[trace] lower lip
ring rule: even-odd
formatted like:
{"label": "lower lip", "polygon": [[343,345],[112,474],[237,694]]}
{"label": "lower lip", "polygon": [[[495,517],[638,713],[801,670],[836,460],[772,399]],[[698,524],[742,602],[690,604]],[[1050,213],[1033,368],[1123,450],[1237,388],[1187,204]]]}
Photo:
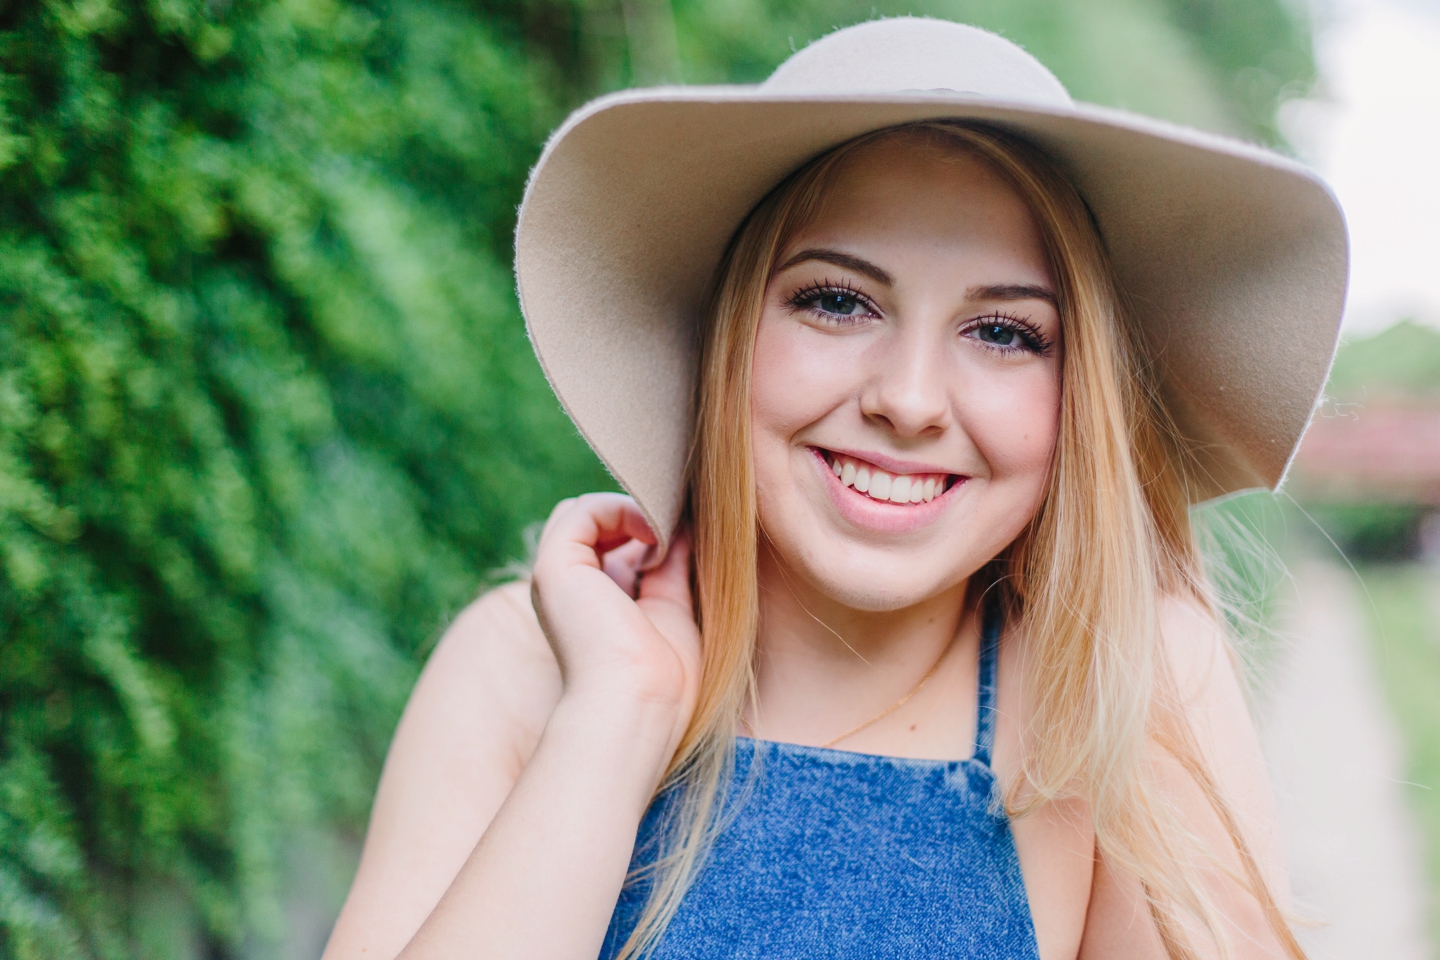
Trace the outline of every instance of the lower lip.
{"label": "lower lip", "polygon": [[826,491],[835,507],[845,519],[856,526],[875,532],[898,534],[912,532],[933,523],[946,509],[952,496],[965,484],[967,478],[961,476],[942,494],[927,502],[906,504],[898,504],[874,499],[842,483],[818,448],[809,448],[821,475]]}

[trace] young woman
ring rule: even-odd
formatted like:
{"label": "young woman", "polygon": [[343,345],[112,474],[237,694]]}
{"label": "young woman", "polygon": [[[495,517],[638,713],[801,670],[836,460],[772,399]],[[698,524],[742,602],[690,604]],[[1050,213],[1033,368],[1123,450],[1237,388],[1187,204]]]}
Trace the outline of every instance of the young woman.
{"label": "young woman", "polygon": [[1189,523],[1189,504],[1239,488],[1278,483],[1327,371],[1344,290],[1344,226],[1325,188],[1293,164],[1251,148],[1072,102],[1039,63],[992,34],[934,21],[893,19],[844,30],[798,53],[762,88],[673,89],[616,95],[578,112],[551,142],[528,190],[516,246],[521,295],[538,353],[570,415],[634,497],[597,493],[559,504],[544,528],[530,582],[494,590],[462,615],[434,653],[402,721],[385,768],[359,873],[326,958],[863,957],[1150,958],[1303,956],[1286,924],[1286,883],[1264,764]]}

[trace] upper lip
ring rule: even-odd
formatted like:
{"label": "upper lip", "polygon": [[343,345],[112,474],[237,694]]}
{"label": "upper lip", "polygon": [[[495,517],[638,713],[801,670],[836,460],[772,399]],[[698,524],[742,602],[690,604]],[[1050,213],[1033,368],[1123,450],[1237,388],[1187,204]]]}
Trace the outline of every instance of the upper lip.
{"label": "upper lip", "polygon": [[821,447],[817,445],[818,450],[868,462],[889,473],[900,475],[927,474],[960,475],[958,471],[935,465],[888,456],[882,453],[857,451],[833,447]]}

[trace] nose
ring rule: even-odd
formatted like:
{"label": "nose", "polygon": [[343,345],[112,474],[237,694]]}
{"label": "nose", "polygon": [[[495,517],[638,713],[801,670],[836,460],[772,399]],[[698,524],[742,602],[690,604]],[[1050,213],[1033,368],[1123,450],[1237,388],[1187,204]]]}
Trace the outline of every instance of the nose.
{"label": "nose", "polygon": [[925,336],[919,324],[905,325],[872,349],[873,371],[860,398],[861,412],[869,420],[885,426],[898,437],[919,438],[942,432],[949,426],[951,418],[950,395],[944,369],[942,346]]}

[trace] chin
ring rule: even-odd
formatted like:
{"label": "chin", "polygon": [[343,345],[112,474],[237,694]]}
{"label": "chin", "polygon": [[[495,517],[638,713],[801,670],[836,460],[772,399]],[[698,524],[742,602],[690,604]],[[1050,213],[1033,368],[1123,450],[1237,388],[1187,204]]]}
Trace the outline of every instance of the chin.
{"label": "chin", "polygon": [[836,603],[852,610],[868,613],[884,613],[907,609],[939,595],[945,588],[940,585],[928,592],[917,592],[912,589],[902,592],[899,588],[891,589],[873,583],[837,582],[831,581],[818,584],[826,595]]}
{"label": "chin", "polygon": [[[784,551],[777,547],[782,563],[807,579],[817,591],[835,603],[854,610],[879,613],[905,609],[934,598],[964,581],[984,564],[984,559],[972,565],[951,557],[939,559],[918,554],[907,557],[904,550],[877,550],[854,544],[845,544],[808,557],[798,564],[783,558]],[[931,571],[927,576],[917,576],[918,571]]]}

